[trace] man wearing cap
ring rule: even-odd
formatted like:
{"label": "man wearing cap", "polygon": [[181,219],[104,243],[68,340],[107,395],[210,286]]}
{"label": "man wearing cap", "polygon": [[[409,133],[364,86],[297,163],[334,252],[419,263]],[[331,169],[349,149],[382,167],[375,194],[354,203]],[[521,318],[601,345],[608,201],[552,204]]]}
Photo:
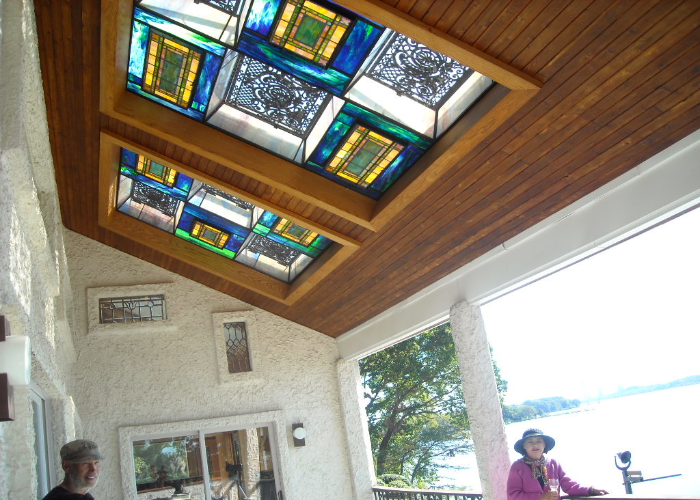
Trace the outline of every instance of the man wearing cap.
{"label": "man wearing cap", "polygon": [[97,483],[101,465],[100,461],[104,459],[100,452],[96,443],[90,440],[80,439],[65,444],[60,451],[62,465],[65,475],[63,482],[48,493],[43,500],[95,500],[89,492]]}

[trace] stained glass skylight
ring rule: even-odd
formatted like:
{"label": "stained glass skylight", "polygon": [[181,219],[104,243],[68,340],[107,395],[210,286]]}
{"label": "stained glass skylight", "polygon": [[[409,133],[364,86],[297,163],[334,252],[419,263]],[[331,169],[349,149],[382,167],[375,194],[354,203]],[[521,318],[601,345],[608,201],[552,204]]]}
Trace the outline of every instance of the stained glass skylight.
{"label": "stained glass skylight", "polygon": [[127,149],[121,148],[117,203],[117,210],[198,246],[259,271],[286,283],[290,283],[332,244],[331,240],[289,220],[192,178]]}
{"label": "stained glass skylight", "polygon": [[492,80],[402,34],[397,33],[330,1],[318,0],[140,0],[134,8],[127,89],[274,154],[369,197],[378,199],[490,88]]}

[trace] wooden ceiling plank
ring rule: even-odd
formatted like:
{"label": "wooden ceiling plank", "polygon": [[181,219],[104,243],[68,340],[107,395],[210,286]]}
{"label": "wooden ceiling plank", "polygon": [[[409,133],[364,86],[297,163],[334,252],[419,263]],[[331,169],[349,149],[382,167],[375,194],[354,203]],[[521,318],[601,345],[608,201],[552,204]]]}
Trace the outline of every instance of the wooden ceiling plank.
{"label": "wooden ceiling plank", "polygon": [[524,1],[509,2],[506,6],[494,19],[474,42],[474,46],[485,52],[489,53],[489,47],[497,40],[505,35],[506,31],[528,6],[528,3]]}
{"label": "wooden ceiling plank", "polygon": [[529,44],[523,48],[513,60],[512,64],[517,67],[527,71],[532,75],[536,72],[532,66],[532,61],[544,51],[548,49],[552,50],[557,40],[568,27],[572,25],[579,16],[586,13],[588,8],[594,3],[593,0],[589,1],[576,0],[561,8],[559,14],[553,19],[547,22],[545,26],[542,26],[542,32]]}
{"label": "wooden ceiling plank", "polygon": [[502,36],[496,39],[487,49],[487,53],[502,60],[502,54],[510,50],[512,46],[519,46],[528,42],[529,38],[524,34],[530,25],[539,15],[549,2],[531,1],[526,6],[509,26]]}
{"label": "wooden ceiling plank", "polygon": [[494,20],[498,18],[504,11],[504,2],[489,2],[486,8],[480,12],[480,13],[466,31],[460,36],[460,40],[480,50],[484,50],[484,46],[477,44],[477,40],[493,25]]}
{"label": "wooden ceiling plank", "polygon": [[479,16],[483,10],[487,8],[490,3],[489,0],[474,0],[468,4],[467,8],[463,12],[447,30],[444,30],[448,35],[461,40],[462,37],[472,24]]}
{"label": "wooden ceiling plank", "polygon": [[433,0],[416,0],[412,7],[407,11],[411,16],[424,21],[423,18],[429,10],[433,4]]}
{"label": "wooden ceiling plank", "polygon": [[54,42],[53,37],[54,29],[52,25],[53,16],[50,10],[52,4],[44,2],[35,2],[35,14],[39,39],[39,54],[48,124],[48,131],[52,154],[56,168],[56,180],[60,205],[61,218],[66,227],[73,227],[73,205],[69,199],[70,194],[69,185],[63,175],[59,175],[62,171],[61,167],[63,160],[62,148],[64,143],[60,139],[61,128],[58,123],[61,115],[59,93],[57,87],[58,73],[56,59],[53,55]]}
{"label": "wooden ceiling plank", "polygon": [[431,26],[435,27],[441,31],[446,32],[454,22],[467,8],[468,4],[466,0],[444,0],[446,1],[434,2],[422,18],[422,21]]}
{"label": "wooden ceiling plank", "polygon": [[[615,79],[617,72],[632,60],[640,57],[640,47],[648,47],[647,31],[625,31],[624,42],[621,46],[626,47],[622,52],[608,50],[598,53],[598,57],[588,60],[582,70],[569,75],[569,71],[559,73],[553,77],[549,88],[554,87],[553,95],[564,95],[565,99],[557,104],[566,109],[574,108],[581,109],[580,102],[588,95],[595,94],[595,89],[606,84],[609,79]],[[503,150],[512,155],[524,145],[529,145],[531,150],[536,147],[537,137],[545,130],[552,127],[552,123],[560,116],[558,107],[551,106],[549,110],[539,116],[534,113],[530,113],[527,118],[536,120],[533,122],[517,126],[523,131],[512,141]],[[653,30],[656,25],[650,16],[646,21],[645,26],[648,30]],[[542,96],[546,102],[550,102],[554,99],[552,94]],[[558,121],[559,126],[564,125],[565,121]],[[546,110],[544,106],[539,111]],[[567,79],[561,82],[562,77]]]}

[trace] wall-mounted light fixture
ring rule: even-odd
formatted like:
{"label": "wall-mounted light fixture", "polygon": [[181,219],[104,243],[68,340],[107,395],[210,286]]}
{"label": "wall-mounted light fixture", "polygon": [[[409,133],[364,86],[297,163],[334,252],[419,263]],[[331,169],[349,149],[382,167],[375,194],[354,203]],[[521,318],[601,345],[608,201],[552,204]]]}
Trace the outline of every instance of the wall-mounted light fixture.
{"label": "wall-mounted light fixture", "polygon": [[297,447],[305,446],[305,438],[307,434],[306,430],[302,423],[293,423],[292,426],[292,434],[293,438],[294,446]]}
{"label": "wall-mounted light fixture", "polygon": [[9,421],[15,419],[14,411],[13,386],[20,385],[29,385],[31,370],[31,354],[29,337],[23,336],[10,336],[10,324],[4,316],[0,316],[0,421]]}

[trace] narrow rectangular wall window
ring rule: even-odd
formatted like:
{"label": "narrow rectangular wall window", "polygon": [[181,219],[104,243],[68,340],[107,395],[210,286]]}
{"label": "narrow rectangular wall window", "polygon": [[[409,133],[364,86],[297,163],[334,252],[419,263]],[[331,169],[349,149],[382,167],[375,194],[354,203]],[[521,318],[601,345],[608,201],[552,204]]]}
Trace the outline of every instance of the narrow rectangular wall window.
{"label": "narrow rectangular wall window", "polygon": [[250,359],[249,354],[246,327],[245,322],[230,322],[224,324],[224,333],[228,366],[229,373],[235,373],[251,371]]}
{"label": "narrow rectangular wall window", "polygon": [[153,296],[130,297],[108,298],[100,299],[99,303],[100,311],[100,323],[123,323],[153,321],[157,321],[166,319],[166,312],[164,295],[151,295]]}

